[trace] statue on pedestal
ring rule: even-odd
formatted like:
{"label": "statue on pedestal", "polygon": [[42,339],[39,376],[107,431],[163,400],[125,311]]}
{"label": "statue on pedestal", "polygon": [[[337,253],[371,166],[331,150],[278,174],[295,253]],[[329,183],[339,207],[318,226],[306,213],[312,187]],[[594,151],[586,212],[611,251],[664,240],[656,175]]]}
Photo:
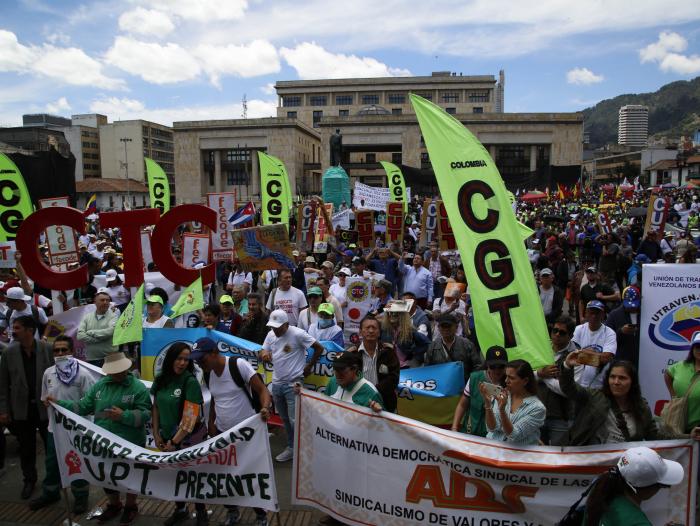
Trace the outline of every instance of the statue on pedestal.
{"label": "statue on pedestal", "polygon": [[330,150],[330,166],[333,167],[341,165],[343,147],[342,142],[342,136],[339,129],[336,129],[336,133],[331,136],[329,140]]}

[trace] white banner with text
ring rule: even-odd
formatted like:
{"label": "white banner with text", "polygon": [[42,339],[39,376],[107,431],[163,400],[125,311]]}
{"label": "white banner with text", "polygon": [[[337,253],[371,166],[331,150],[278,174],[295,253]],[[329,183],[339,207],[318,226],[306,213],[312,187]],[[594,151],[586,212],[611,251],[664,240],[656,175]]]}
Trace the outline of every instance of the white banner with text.
{"label": "white banner with text", "polygon": [[[556,524],[596,477],[614,465],[625,450],[641,443],[622,443],[573,448],[516,446],[437,428],[387,412],[376,414],[365,408],[340,401],[303,389],[296,405],[296,428],[292,491],[292,504],[309,505],[330,514],[345,524],[395,526],[434,524],[456,526],[543,526]],[[642,505],[652,524],[695,524],[696,446],[689,440],[643,442],[664,457],[680,462],[685,467],[685,478],[681,484],[665,489]]]}

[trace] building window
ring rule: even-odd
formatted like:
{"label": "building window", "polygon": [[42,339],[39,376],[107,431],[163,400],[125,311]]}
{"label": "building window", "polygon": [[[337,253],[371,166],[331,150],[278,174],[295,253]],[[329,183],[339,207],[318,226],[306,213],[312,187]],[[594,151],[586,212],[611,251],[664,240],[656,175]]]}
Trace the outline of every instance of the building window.
{"label": "building window", "polygon": [[389,93],[387,96],[387,100],[389,104],[405,104],[406,102],[406,98],[405,94],[397,93]]}
{"label": "building window", "polygon": [[110,208],[113,208],[114,206],[114,198],[111,194],[109,197],[109,204]]}
{"label": "building window", "polygon": [[432,101],[433,97],[433,93],[431,92],[418,92],[416,94],[423,98],[424,98],[427,100]]}
{"label": "building window", "polygon": [[339,106],[342,105],[352,105],[353,103],[353,96],[351,95],[337,95],[335,98],[335,104]]}
{"label": "building window", "polygon": [[393,152],[392,155],[392,163],[399,165],[402,164],[402,153],[400,152]]}
{"label": "building window", "polygon": [[339,116],[341,117],[345,117],[349,116],[349,110],[345,109],[341,109],[340,111],[339,109]]}
{"label": "building window", "polygon": [[247,185],[249,182],[248,173],[243,164],[238,167],[224,172],[226,177],[226,181],[228,186],[237,185]]}
{"label": "building window", "polygon": [[209,186],[212,187],[215,185],[214,175],[215,177],[215,175],[213,171],[211,172],[209,172]]}
{"label": "building window", "polygon": [[478,91],[472,91],[468,93],[469,102],[473,103],[476,102],[489,102],[489,91],[485,90],[480,90]]}
{"label": "building window", "polygon": [[320,95],[322,96],[310,96],[310,105],[313,106],[326,106],[327,104],[327,100],[325,95]]}
{"label": "building window", "polygon": [[148,126],[142,126],[142,135],[147,136],[149,135],[149,130]]}
{"label": "building window", "polygon": [[291,118],[296,119],[297,117],[297,112],[295,111],[288,111],[287,114],[287,118]]}
{"label": "building window", "polygon": [[296,107],[301,106],[301,97],[299,96],[286,96],[282,97],[282,103],[283,107]]}
{"label": "building window", "polygon": [[225,156],[225,162],[230,163],[244,163],[250,161],[250,154],[251,150],[247,149],[231,149],[226,151]]}
{"label": "building window", "polygon": [[483,107],[473,107],[473,113],[478,114],[484,113],[483,112]]}
{"label": "building window", "polygon": [[319,122],[323,116],[323,111],[317,110],[313,112],[313,117],[312,115],[313,123],[313,127],[317,127]]}
{"label": "building window", "polygon": [[366,105],[379,104],[379,96],[375,94],[370,94],[366,95],[362,95],[362,104]]}
{"label": "building window", "polygon": [[447,92],[442,94],[442,102],[445,103],[458,103],[459,101],[459,93],[457,92]]}
{"label": "building window", "polygon": [[422,152],[421,155],[421,163],[428,164],[426,163],[430,163],[430,160],[428,152]]}
{"label": "building window", "polygon": [[392,108],[392,115],[401,115],[402,113],[402,108]]}
{"label": "building window", "polygon": [[374,153],[366,153],[365,162],[369,164],[370,163],[375,163],[376,161],[376,154]]}
{"label": "building window", "polygon": [[449,114],[456,114],[456,108],[454,107],[448,107],[444,110]]}

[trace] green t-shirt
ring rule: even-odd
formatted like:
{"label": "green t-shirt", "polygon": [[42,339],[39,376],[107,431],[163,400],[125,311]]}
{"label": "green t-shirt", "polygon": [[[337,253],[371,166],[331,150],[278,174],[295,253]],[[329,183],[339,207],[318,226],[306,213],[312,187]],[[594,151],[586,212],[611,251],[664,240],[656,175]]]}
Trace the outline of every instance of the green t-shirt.
{"label": "green t-shirt", "polygon": [[[695,376],[695,367],[694,363],[688,363],[684,361],[680,361],[670,366],[667,371],[673,380],[672,386],[677,397],[681,397],[685,395]],[[694,427],[700,424],[700,380],[698,380],[693,387],[690,395],[688,399],[688,414],[686,432],[690,432]]]}
{"label": "green t-shirt", "polygon": [[470,403],[469,410],[469,416],[471,424],[471,434],[478,436],[485,437],[488,431],[486,425],[485,417],[484,400],[478,387],[481,382],[489,382],[485,370],[479,370],[471,373],[469,380]]}
{"label": "green t-shirt", "polygon": [[197,404],[203,404],[201,388],[195,377],[189,371],[185,371],[182,375],[172,378],[160,389],[156,389],[156,383],[154,382],[151,388],[151,393],[154,397],[154,402],[158,408],[159,424],[159,431],[161,436],[164,440],[168,440],[174,436],[180,423],[182,411],[185,400]]}
{"label": "green t-shirt", "polygon": [[[624,496],[618,496],[612,500],[602,517],[599,523],[600,526],[653,526],[642,510],[627,498]],[[585,514],[583,524],[587,523]]]}

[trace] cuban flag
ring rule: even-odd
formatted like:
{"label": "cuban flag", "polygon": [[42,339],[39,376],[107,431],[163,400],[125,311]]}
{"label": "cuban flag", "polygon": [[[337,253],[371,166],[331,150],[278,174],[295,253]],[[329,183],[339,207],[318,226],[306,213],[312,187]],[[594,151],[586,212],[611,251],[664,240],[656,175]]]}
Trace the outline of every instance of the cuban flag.
{"label": "cuban flag", "polygon": [[236,227],[243,224],[253,221],[255,216],[255,208],[253,202],[249,201],[246,205],[240,208],[233,213],[228,219],[228,220],[232,227]]}

